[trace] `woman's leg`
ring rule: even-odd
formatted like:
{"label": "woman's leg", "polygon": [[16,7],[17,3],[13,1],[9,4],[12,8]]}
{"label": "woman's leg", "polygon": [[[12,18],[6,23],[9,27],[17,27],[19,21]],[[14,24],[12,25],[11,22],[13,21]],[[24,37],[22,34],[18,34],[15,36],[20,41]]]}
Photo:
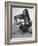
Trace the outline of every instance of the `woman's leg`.
{"label": "woman's leg", "polygon": [[27,27],[24,25],[20,25],[19,29],[20,28],[21,31],[22,29],[22,32],[26,33],[27,31]]}

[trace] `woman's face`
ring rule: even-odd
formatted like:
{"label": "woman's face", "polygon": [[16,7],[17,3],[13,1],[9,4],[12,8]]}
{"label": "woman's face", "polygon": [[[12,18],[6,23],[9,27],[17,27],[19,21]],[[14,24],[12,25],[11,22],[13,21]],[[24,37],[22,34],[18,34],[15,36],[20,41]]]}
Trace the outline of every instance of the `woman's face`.
{"label": "woman's face", "polygon": [[24,16],[26,13],[26,11],[23,11]]}

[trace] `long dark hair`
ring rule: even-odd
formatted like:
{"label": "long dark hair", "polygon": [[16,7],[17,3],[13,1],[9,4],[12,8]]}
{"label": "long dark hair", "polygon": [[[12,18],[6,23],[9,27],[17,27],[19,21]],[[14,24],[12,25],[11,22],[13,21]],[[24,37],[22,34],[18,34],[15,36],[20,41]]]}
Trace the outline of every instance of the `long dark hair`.
{"label": "long dark hair", "polygon": [[27,9],[24,9],[23,13],[26,12],[25,16],[23,16],[28,18],[28,20],[30,20],[29,13]]}

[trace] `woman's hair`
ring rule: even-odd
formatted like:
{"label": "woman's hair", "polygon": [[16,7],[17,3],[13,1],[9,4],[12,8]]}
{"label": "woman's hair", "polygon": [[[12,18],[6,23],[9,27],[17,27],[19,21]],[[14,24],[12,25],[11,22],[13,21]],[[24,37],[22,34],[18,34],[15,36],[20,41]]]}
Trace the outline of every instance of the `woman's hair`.
{"label": "woman's hair", "polygon": [[27,15],[29,15],[28,11],[29,10],[25,9],[24,8],[23,13],[26,12]]}
{"label": "woman's hair", "polygon": [[29,21],[30,20],[29,13],[27,9],[24,9],[23,14],[25,12],[26,13],[25,16],[28,17]]}

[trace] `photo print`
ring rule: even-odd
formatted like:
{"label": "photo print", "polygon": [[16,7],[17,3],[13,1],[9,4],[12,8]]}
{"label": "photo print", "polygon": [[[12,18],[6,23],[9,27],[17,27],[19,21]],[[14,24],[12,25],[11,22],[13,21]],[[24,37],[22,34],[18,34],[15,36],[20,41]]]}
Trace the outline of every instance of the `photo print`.
{"label": "photo print", "polygon": [[33,8],[25,8],[13,7],[12,10],[13,14],[12,12],[12,38],[23,38],[32,37],[32,17],[33,13],[32,15],[33,11]]}

